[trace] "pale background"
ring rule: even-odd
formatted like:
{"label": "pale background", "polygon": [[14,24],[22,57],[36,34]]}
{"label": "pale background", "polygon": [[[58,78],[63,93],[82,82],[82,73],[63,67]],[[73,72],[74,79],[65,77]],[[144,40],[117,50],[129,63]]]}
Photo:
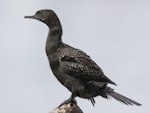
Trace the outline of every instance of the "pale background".
{"label": "pale background", "polygon": [[53,9],[59,17],[63,27],[63,41],[68,44],[81,49],[91,56],[103,70],[106,75],[118,84],[118,87],[112,86],[116,91],[141,103],[144,105],[140,107],[132,106],[126,106],[113,99],[107,100],[100,97],[95,98],[96,104],[94,108],[90,101],[79,98],[77,98],[78,104],[83,110],[86,113],[150,113],[150,57],[150,0],[100,0],[54,0],[1,0],[0,3],[0,113],[47,113],[59,105],[59,104],[70,96],[70,92],[57,81],[50,70],[48,61],[45,52],[45,45],[48,29],[43,23],[33,20],[24,19],[24,15],[33,15],[38,9]]}

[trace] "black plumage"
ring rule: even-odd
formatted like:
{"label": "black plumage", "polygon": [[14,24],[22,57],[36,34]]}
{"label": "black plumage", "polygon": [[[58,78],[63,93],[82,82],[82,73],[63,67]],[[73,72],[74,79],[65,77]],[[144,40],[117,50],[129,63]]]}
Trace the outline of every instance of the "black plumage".
{"label": "black plumage", "polygon": [[60,22],[57,16],[54,11],[46,9],[45,10],[41,10],[37,11],[35,15],[31,16],[25,16],[25,18],[29,18],[36,19],[43,22],[44,23],[49,27],[49,31],[46,43],[46,52],[52,71],[60,83],[66,87],[72,94],[69,100],[73,100],[76,96],[87,99],[90,99],[93,105],[94,105],[95,102],[94,97],[99,96],[99,95],[105,98],[109,98],[107,97],[110,96],[123,103],[128,105],[132,105],[134,104],[139,106],[141,104],[122,95],[117,93],[111,88],[106,85],[108,84],[112,84],[116,85],[115,82],[114,82],[104,75],[104,74],[100,67],[84,52],[78,49],[72,47],[62,42],[61,38],[62,34],[62,27]]}

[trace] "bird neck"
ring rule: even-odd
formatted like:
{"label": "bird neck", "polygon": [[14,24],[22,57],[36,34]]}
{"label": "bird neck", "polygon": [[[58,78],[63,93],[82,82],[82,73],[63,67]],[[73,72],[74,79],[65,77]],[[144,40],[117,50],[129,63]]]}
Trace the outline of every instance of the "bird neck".
{"label": "bird neck", "polygon": [[62,28],[60,24],[58,24],[53,27],[49,27],[49,31],[46,43],[46,53],[49,54],[55,52],[61,44],[62,43],[61,39],[62,33]]}

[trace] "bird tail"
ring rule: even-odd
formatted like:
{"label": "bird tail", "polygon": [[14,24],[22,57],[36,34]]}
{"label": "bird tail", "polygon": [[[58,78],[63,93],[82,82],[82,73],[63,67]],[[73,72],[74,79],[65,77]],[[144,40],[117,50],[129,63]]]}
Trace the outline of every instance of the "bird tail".
{"label": "bird tail", "polygon": [[141,106],[141,104],[137,102],[122,95],[116,92],[111,88],[110,87],[106,87],[106,95],[112,97],[118,101],[127,105],[134,105]]}

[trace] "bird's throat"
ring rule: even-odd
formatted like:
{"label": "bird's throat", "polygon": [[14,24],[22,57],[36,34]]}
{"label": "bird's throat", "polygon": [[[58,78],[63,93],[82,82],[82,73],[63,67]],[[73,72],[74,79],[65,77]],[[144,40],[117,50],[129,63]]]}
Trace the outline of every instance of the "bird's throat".
{"label": "bird's throat", "polygon": [[62,32],[62,28],[61,27],[57,27],[55,26],[54,28],[50,28],[49,31],[46,42],[46,51],[47,55],[56,51],[60,44],[61,42],[62,44],[61,40]]}

